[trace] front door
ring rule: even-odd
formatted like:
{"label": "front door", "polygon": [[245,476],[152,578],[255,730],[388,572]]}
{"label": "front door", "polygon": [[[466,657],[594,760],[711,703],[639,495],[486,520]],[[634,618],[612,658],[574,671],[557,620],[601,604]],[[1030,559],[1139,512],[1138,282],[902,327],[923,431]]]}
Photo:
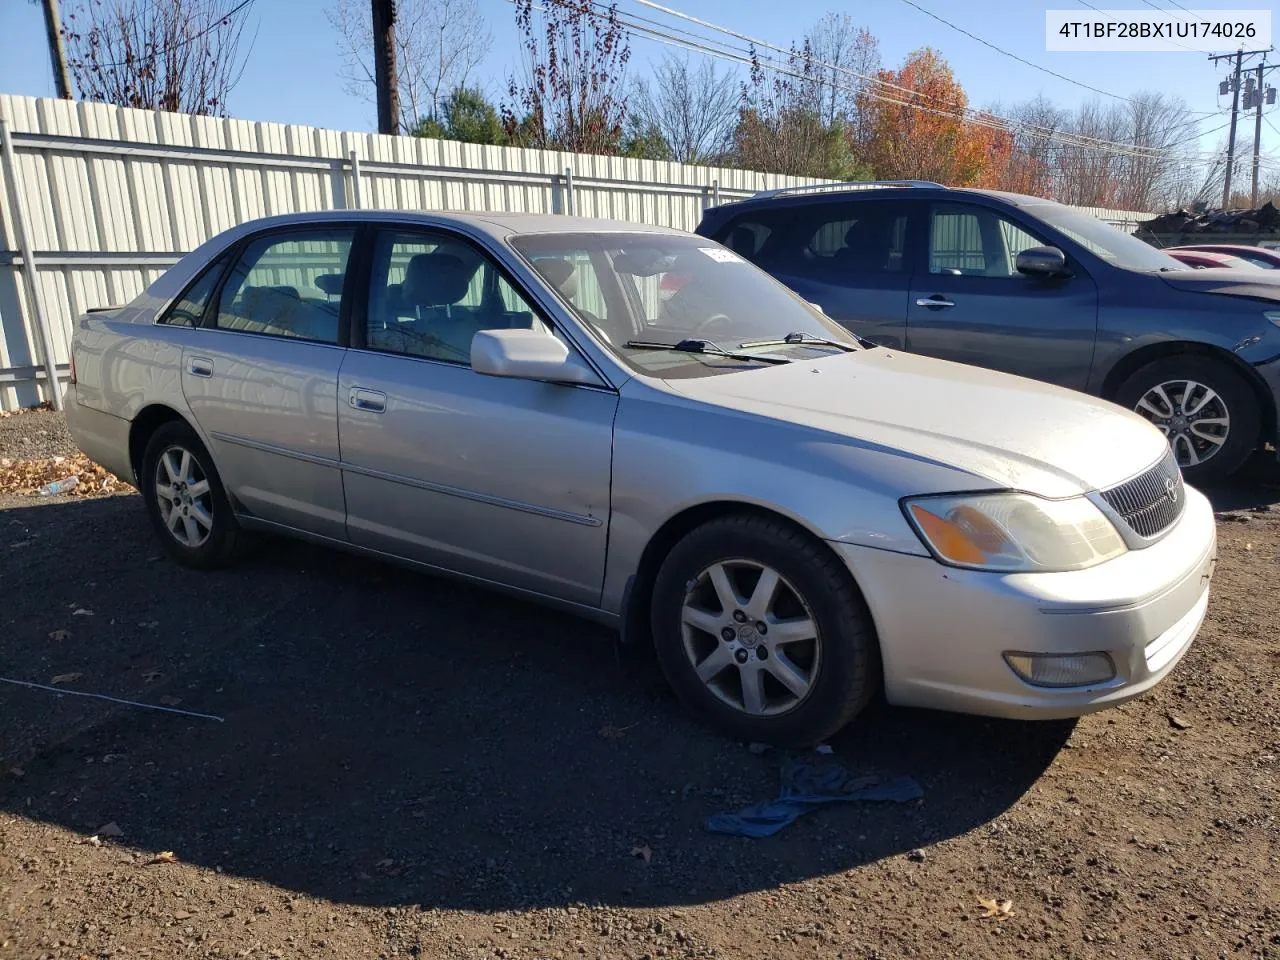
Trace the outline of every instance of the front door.
{"label": "front door", "polygon": [[229,492],[242,510],[262,519],[335,538],[345,538],[345,509],[339,461],[336,384],[344,353],[340,335],[343,289],[355,230],[350,227],[323,227],[267,233],[250,241],[242,249],[203,325],[184,347],[181,374],[184,394],[192,413],[210,443],[210,451]]}
{"label": "front door", "polygon": [[618,400],[613,390],[479,375],[469,365],[473,333],[483,329],[545,326],[544,322],[484,251],[444,230],[388,229],[374,235],[367,309],[339,374],[339,425],[351,542],[484,579],[583,604],[597,605],[602,588],[609,507],[613,422]]}
{"label": "front door", "polygon": [[1069,263],[1073,276],[1049,279],[1021,275],[1014,269],[1017,252],[1045,243],[1031,232],[1035,227],[1020,225],[991,208],[975,204],[947,202],[930,204],[928,246],[914,273],[908,311],[906,349],[912,352],[985,367],[1079,389],[1087,385],[1097,329],[1097,287],[1091,278],[1076,263]]}

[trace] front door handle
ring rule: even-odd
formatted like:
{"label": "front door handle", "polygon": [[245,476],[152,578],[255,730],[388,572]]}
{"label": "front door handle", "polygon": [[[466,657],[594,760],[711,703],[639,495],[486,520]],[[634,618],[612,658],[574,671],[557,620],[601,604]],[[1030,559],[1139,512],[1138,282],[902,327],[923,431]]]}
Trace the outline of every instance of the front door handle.
{"label": "front door handle", "polygon": [[385,413],[387,396],[383,392],[354,386],[349,392],[349,403],[352,408],[377,413]]}
{"label": "front door handle", "polygon": [[188,370],[192,375],[207,378],[213,375],[214,367],[212,359],[201,357],[193,356],[188,358]]}
{"label": "front door handle", "polygon": [[928,298],[920,298],[915,301],[917,306],[931,308],[947,308],[954,307],[955,303],[941,295],[934,295]]}

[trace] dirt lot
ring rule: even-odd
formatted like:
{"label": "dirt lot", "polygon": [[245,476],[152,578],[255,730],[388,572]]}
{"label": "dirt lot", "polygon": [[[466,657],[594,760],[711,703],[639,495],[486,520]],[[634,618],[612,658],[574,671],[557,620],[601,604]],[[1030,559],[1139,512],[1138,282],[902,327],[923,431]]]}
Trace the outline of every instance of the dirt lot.
{"label": "dirt lot", "polygon": [[[1280,637],[1280,512],[1249,512],[1280,499],[1280,480],[1262,468],[1248,483],[1215,494],[1224,509],[1217,588],[1201,638],[1173,676],[1142,701],[1074,723],[1015,724],[876,706],[833,743],[838,760],[857,772],[911,774],[925,788],[922,802],[825,808],[767,841],[707,833],[706,816],[775,795],[780,757],[721,740],[686,720],[643,650],[619,650],[600,629],[520,603],[311,547],[276,542],[235,571],[195,575],[160,558],[136,497],[0,497],[0,675],[217,716],[208,720],[0,684],[0,957],[213,957],[702,958],[975,956],[1160,958],[1280,957]],[[0,419],[0,458],[64,453],[65,436],[51,413]],[[979,897],[1013,900],[1007,920],[980,919]]]}

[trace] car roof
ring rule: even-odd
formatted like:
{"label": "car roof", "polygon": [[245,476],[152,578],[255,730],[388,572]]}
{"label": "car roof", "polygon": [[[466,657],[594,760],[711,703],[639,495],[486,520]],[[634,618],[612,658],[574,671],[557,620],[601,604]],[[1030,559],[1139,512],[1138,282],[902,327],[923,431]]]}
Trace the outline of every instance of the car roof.
{"label": "car roof", "polygon": [[720,205],[717,209],[743,209],[759,206],[788,205],[805,205],[813,203],[854,200],[921,198],[931,199],[954,198],[958,195],[987,198],[1019,207],[1046,206],[1062,207],[1057,201],[1013,192],[964,187],[951,187],[928,181],[853,181],[845,183],[830,183],[790,187],[760,192],[749,198]]}
{"label": "car roof", "polygon": [[236,228],[237,233],[246,233],[279,227],[329,223],[370,222],[419,223],[424,226],[439,225],[442,221],[489,235],[498,240],[521,234],[576,233],[645,233],[690,236],[685,232],[673,228],[639,224],[627,221],[548,214],[510,213],[473,213],[439,210],[351,209],[295,213],[249,221]]}

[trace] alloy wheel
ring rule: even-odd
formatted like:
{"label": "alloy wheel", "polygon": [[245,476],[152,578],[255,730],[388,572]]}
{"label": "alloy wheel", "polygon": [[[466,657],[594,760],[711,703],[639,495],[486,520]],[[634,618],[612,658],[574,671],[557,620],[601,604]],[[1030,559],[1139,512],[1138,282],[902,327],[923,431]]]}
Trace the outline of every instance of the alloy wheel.
{"label": "alloy wheel", "polygon": [[684,651],[700,681],[722,702],[750,716],[776,716],[793,710],[808,696],[819,674],[822,642],[816,619],[801,594],[773,568],[758,562],[742,559],[718,562],[704,569],[687,590],[681,613]]}
{"label": "alloy wheel", "polygon": [[1219,394],[1208,386],[1193,380],[1175,380],[1161,383],[1146,391],[1135,406],[1135,411],[1150,421],[1164,433],[1175,453],[1179,466],[1184,468],[1198,465],[1214,457],[1227,441],[1230,430],[1230,416],[1226,404]]}
{"label": "alloy wheel", "polygon": [[213,508],[210,484],[205,470],[195,455],[181,446],[169,446],[158,458],[155,473],[155,495],[164,527],[177,542],[188,548],[198,548],[208,540],[213,528]]}

